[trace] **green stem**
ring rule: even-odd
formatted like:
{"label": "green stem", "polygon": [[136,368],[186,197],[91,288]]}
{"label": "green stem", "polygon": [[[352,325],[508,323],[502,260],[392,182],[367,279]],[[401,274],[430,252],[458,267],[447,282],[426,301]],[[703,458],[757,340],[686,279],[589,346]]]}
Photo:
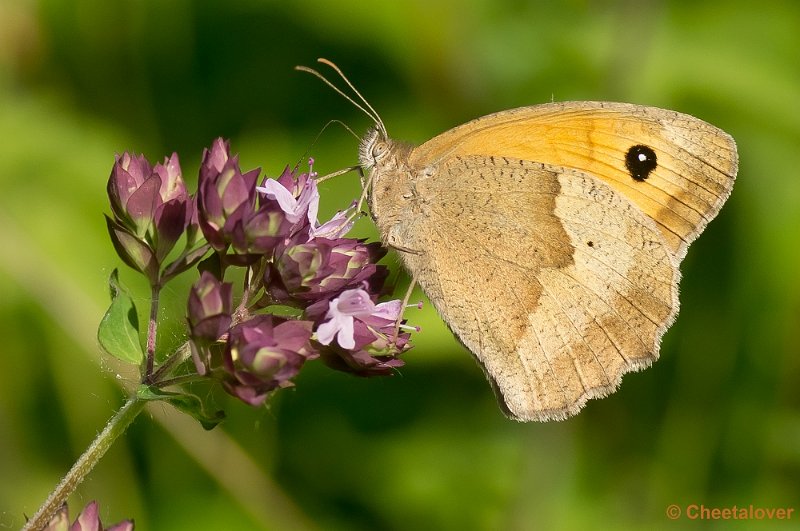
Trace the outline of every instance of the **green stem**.
{"label": "green stem", "polygon": [[109,421],[103,430],[79,458],[43,504],[23,528],[23,531],[31,531],[43,529],[56,512],[66,501],[69,495],[75,490],[85,477],[95,466],[118,437],[123,434],[128,427],[143,409],[146,401],[133,396],[122,407]]}
{"label": "green stem", "polygon": [[186,384],[207,379],[207,376],[203,376],[196,374],[189,374],[159,381],[153,384],[157,388],[161,389],[173,386]]}
{"label": "green stem", "polygon": [[145,383],[152,383],[152,379],[154,368],[158,319],[158,314],[160,290],[160,284],[152,285],[152,291],[150,315],[149,320],[147,340],[147,362],[144,380]]}
{"label": "green stem", "polygon": [[191,354],[190,345],[188,341],[180,346],[176,351],[160,364],[158,369],[152,374],[151,382],[160,386],[160,382],[166,377],[176,364],[185,361]]}

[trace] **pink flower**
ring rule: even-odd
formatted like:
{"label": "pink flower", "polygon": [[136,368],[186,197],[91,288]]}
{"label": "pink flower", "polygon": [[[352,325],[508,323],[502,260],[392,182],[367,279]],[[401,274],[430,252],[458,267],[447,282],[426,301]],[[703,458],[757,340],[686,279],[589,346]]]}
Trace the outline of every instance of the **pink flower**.
{"label": "pink flower", "polygon": [[356,319],[365,324],[380,328],[395,322],[400,315],[402,308],[401,301],[397,300],[378,304],[374,304],[367,292],[362,289],[353,289],[345,291],[338,297],[330,301],[329,308],[326,317],[327,321],[323,322],[317,329],[317,341],[324,345],[330,345],[335,338],[340,347],[350,350],[355,348],[355,329]]}
{"label": "pink flower", "polygon": [[301,220],[304,216],[308,218],[309,222],[312,226],[316,224],[316,220],[318,212],[320,196],[317,189],[316,182],[312,179],[308,179],[302,189],[298,197],[294,196],[291,191],[284,187],[281,183],[274,179],[266,179],[262,186],[256,188],[256,190],[264,194],[269,198],[277,201],[282,211],[285,213],[286,219],[292,223],[296,223]]}
{"label": "pink flower", "polygon": [[297,223],[305,217],[309,221],[308,239],[323,237],[330,239],[339,239],[352,228],[354,222],[352,214],[357,203],[355,201],[344,211],[339,211],[326,223],[320,224],[317,218],[319,210],[320,195],[314,178],[317,174],[312,170],[313,164],[313,159],[309,159],[309,171],[294,179],[294,171],[287,167],[278,179],[266,179],[256,190],[262,193],[269,199],[276,201],[288,220],[292,223]]}

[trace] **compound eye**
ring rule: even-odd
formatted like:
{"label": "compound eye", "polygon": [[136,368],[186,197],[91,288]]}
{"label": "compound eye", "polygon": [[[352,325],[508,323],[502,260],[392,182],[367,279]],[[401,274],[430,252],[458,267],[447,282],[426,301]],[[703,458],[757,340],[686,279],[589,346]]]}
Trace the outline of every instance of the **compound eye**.
{"label": "compound eye", "polygon": [[372,157],[377,160],[386,152],[386,144],[382,142],[376,142],[372,148]]}

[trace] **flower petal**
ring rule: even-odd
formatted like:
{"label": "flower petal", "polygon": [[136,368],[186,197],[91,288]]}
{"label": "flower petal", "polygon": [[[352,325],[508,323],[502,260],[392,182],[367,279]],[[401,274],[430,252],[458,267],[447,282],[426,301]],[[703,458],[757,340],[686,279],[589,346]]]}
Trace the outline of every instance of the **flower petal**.
{"label": "flower petal", "polygon": [[348,211],[338,211],[328,222],[311,229],[310,234],[311,238],[322,237],[330,239],[339,239],[351,229],[354,224],[354,220],[348,220],[349,216]]}
{"label": "flower petal", "polygon": [[337,342],[342,348],[350,350],[354,348],[355,344],[354,335],[354,319],[349,316],[344,316],[339,323],[339,331],[337,337]]}
{"label": "flower petal", "polygon": [[376,308],[369,295],[364,289],[352,289],[345,291],[336,299],[332,303],[331,308],[335,304],[337,312],[346,315],[358,316],[363,315],[370,315],[374,312]]}
{"label": "flower petal", "polygon": [[394,321],[399,317],[402,311],[402,301],[398,299],[381,303],[375,306],[375,311],[371,314],[374,316],[383,318]]}
{"label": "flower petal", "polygon": [[263,193],[268,197],[277,201],[281,209],[286,215],[287,219],[293,223],[297,222],[300,218],[298,210],[298,202],[289,191],[274,179],[267,179],[261,187],[255,189]]}
{"label": "flower petal", "polygon": [[338,331],[338,327],[335,318],[332,319],[323,323],[318,327],[316,332],[317,336],[317,341],[324,345],[328,345],[332,342]]}
{"label": "flower petal", "polygon": [[316,182],[312,179],[308,179],[297,200],[297,212],[299,215],[302,211],[307,209],[307,217],[312,226],[316,225],[319,207],[320,195],[317,188]]}

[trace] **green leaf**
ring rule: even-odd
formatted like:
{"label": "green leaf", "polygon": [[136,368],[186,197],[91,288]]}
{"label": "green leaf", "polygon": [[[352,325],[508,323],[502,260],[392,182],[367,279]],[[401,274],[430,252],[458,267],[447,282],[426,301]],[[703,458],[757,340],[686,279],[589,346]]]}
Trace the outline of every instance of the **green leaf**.
{"label": "green leaf", "polygon": [[101,346],[106,353],[124,361],[136,364],[142,363],[143,355],[143,350],[140,343],[138,318],[135,305],[127,289],[119,283],[118,272],[116,268],[110,276],[109,285],[112,301],[110,306],[100,323],[97,336]]}
{"label": "green leaf", "polygon": [[137,391],[137,396],[144,400],[159,400],[167,402],[180,411],[188,414],[200,422],[204,429],[211,430],[224,420],[225,416],[224,411],[220,410],[209,413],[200,398],[191,394],[166,391],[153,386],[141,385]]}

